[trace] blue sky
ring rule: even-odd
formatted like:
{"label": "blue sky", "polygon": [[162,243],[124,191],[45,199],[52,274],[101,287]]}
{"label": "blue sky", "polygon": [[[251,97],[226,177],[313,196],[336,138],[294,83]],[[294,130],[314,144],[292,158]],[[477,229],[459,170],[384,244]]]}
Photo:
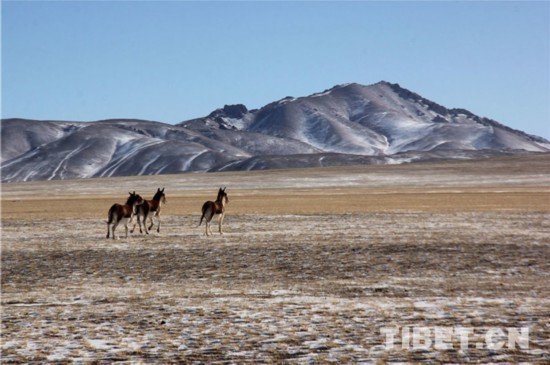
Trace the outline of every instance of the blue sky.
{"label": "blue sky", "polygon": [[20,2],[2,1],[2,117],[88,121],[110,118],[139,118],[173,123],[205,115],[224,104],[243,103],[250,108],[257,108],[286,96],[301,96],[324,90],[336,84],[351,82],[369,84],[384,80],[397,83],[447,107],[462,107],[525,131],[550,138],[550,2],[160,2]]}

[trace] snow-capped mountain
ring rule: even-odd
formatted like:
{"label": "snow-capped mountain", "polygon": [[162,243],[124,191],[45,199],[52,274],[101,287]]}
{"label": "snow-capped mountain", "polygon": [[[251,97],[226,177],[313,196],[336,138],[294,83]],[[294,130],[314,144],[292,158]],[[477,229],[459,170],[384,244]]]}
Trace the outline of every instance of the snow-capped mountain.
{"label": "snow-capped mountain", "polygon": [[[424,98],[395,84],[382,82],[369,86],[354,84],[339,85],[323,92],[300,98],[287,97],[257,110],[249,111],[243,106],[227,106],[214,112],[207,117],[179,124],[195,130],[228,129],[259,133],[302,142],[324,152],[367,155],[389,155],[406,151],[429,151],[435,149],[461,149],[468,150],[491,149],[522,149],[530,151],[542,151],[548,149],[548,141],[513,130],[487,118],[481,118],[464,109],[448,109]],[[236,107],[240,111],[236,114],[230,110]]]}
{"label": "snow-capped mountain", "polygon": [[509,128],[495,121],[477,116],[465,109],[448,109],[395,84],[380,82],[369,86],[354,84],[339,85],[319,93],[299,98],[287,97],[255,110],[249,110],[243,105],[227,105],[205,117],[182,122],[176,125],[140,120],[110,120],[94,122],[36,121],[17,119],[2,120],[1,128],[2,146],[2,182],[129,175],[142,175],[198,171],[239,170],[374,163],[397,163],[440,158],[466,158],[519,151],[542,152],[550,151],[550,141]]}

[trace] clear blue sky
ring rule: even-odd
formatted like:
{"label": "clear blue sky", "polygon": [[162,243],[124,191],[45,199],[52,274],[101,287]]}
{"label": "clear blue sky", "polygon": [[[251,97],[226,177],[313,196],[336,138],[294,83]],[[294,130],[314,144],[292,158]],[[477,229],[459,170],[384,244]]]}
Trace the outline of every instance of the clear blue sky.
{"label": "clear blue sky", "polygon": [[205,115],[224,104],[243,103],[250,108],[257,108],[286,96],[303,96],[346,82],[369,84],[384,80],[394,82],[448,107],[462,107],[520,129],[550,138],[550,2],[232,2],[20,2],[2,1],[2,117],[88,121],[109,118],[139,118],[173,123]]}

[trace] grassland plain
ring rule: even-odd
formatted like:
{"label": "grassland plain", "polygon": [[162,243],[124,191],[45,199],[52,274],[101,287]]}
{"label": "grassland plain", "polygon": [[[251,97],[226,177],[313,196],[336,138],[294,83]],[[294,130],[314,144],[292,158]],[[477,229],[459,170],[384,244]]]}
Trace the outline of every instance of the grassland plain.
{"label": "grassland plain", "polygon": [[[473,362],[518,362],[547,363],[550,359],[550,289],[550,154],[473,161],[232,173],[192,174],[19,183],[2,185],[2,362],[143,362],[282,363]],[[481,343],[486,328],[529,327],[529,349],[460,348],[455,337],[451,350],[386,348],[380,328],[393,326],[460,327],[476,328],[470,343]],[[115,241],[105,239],[107,210],[113,202],[122,202],[131,190],[150,198],[158,187],[165,187],[168,203],[163,207],[161,232],[146,236],[135,233]],[[223,236],[205,237],[203,227],[197,228],[202,201],[214,198],[218,186],[226,186],[230,198]]]}

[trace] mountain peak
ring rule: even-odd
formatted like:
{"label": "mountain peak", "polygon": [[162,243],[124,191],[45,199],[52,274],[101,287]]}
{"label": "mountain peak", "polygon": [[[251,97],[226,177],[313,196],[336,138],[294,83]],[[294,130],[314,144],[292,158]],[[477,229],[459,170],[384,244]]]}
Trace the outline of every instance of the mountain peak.
{"label": "mountain peak", "polygon": [[241,118],[249,111],[246,106],[242,104],[237,104],[227,105],[227,104],[222,108],[217,109],[211,113],[208,117],[225,117],[232,118],[236,119]]}
{"label": "mountain peak", "polygon": [[330,94],[334,91],[347,88],[350,87],[354,87],[361,86],[360,84],[354,83],[345,83],[341,84],[338,84],[328,89],[322,90],[324,91],[314,93],[309,95],[308,97],[315,97],[322,96]]}
{"label": "mountain peak", "polygon": [[43,122],[30,122],[22,120],[3,120],[0,125],[2,140],[2,181],[19,181],[129,175],[143,175],[189,171],[219,171],[337,165],[357,163],[385,163],[457,158],[470,158],[492,155],[550,151],[550,143],[542,138],[528,135],[487,118],[480,117],[464,109],[448,109],[396,84],[384,81],[365,86],[355,83],[340,84],[319,93],[297,98],[287,97],[256,110],[248,110],[244,104],[225,105],[204,117],[186,121],[176,125],[137,120],[117,120],[83,123]]}

